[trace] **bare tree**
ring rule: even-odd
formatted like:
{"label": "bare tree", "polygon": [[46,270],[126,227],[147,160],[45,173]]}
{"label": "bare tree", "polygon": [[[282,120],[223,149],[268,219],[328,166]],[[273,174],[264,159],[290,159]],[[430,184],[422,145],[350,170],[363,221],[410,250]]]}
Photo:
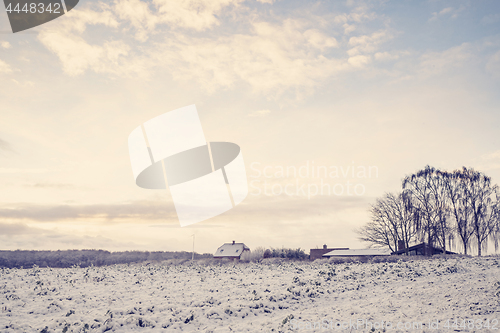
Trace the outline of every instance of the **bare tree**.
{"label": "bare tree", "polygon": [[479,172],[469,169],[463,169],[465,184],[464,188],[466,199],[471,210],[472,222],[471,220],[475,244],[477,246],[478,256],[481,256],[483,250],[487,250],[488,238],[490,238],[494,241],[495,249],[498,249],[500,217],[499,208],[499,197],[498,186],[491,184],[491,178]]}
{"label": "bare tree", "polygon": [[461,170],[456,170],[452,172],[443,172],[444,182],[443,182],[449,203],[449,209],[455,221],[454,232],[458,235],[465,254],[467,254],[470,247],[471,238],[474,233],[471,222],[472,212],[465,188],[467,183],[466,179],[467,177],[467,170],[465,167]]}
{"label": "bare tree", "polygon": [[473,247],[477,247],[479,256],[487,249],[488,241],[492,240],[497,250],[500,242],[500,195],[498,186],[491,184],[491,179],[482,173],[464,167],[449,173],[426,165],[424,169],[405,177],[402,183],[403,192],[398,194],[387,193],[383,198],[377,200],[370,210],[372,220],[356,232],[360,235],[359,239],[379,246],[387,246],[393,251],[398,250],[398,241],[403,241],[406,249],[415,240],[427,243],[425,253],[430,256],[432,247],[439,247],[446,253],[447,244],[451,247],[452,241],[458,236],[465,254]]}
{"label": "bare tree", "polygon": [[360,235],[359,239],[377,246],[388,246],[392,252],[397,250],[397,239],[398,241],[397,229],[394,225],[391,214],[387,211],[385,203],[382,199],[377,199],[377,202],[370,208],[371,217],[371,221],[356,232]]}
{"label": "bare tree", "polygon": [[[448,220],[448,212],[446,204],[446,194],[443,185],[443,179],[441,171],[427,165],[424,169],[404,178],[402,185],[404,193],[412,196],[415,205],[420,217],[414,225],[419,237],[423,241],[427,240],[429,248],[437,244],[446,252],[446,242],[451,233]],[[432,254],[427,250],[428,255]]]}
{"label": "bare tree", "polygon": [[393,252],[398,250],[398,241],[403,240],[406,248],[412,242],[415,235],[415,229],[413,228],[414,220],[416,217],[416,212],[412,205],[411,196],[400,193],[396,194],[388,193],[381,199],[377,199],[376,203],[370,208],[371,216],[371,221],[357,231],[360,236],[360,240],[379,246],[388,246]]}
{"label": "bare tree", "polygon": [[445,172],[437,169],[434,173],[433,177],[431,177],[430,187],[433,199],[435,203],[437,218],[437,240],[444,253],[446,253],[447,245],[453,238],[453,229],[450,223],[450,212],[448,204],[449,200],[444,183],[445,183]]}
{"label": "bare tree", "polygon": [[386,197],[393,212],[397,220],[397,227],[399,230],[399,237],[404,243],[405,248],[407,254],[407,250],[417,234],[415,226],[416,222],[420,219],[419,213],[413,203],[413,199],[411,194],[402,192],[396,195],[388,194]]}

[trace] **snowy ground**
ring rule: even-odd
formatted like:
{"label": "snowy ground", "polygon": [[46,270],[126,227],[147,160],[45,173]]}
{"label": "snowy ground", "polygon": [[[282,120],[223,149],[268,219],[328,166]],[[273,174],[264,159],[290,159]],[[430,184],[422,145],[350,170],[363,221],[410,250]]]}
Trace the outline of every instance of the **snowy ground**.
{"label": "snowy ground", "polygon": [[44,268],[0,270],[0,332],[126,332],[130,331],[161,332],[183,331],[188,332],[244,332],[345,331],[370,332],[370,324],[375,326],[375,331],[385,331],[444,332],[465,331],[488,332],[500,332],[500,257],[470,258],[463,258],[402,261],[387,263],[354,263],[302,262],[232,263],[204,265],[200,262],[174,265],[170,263],[102,267],[57,269]]}

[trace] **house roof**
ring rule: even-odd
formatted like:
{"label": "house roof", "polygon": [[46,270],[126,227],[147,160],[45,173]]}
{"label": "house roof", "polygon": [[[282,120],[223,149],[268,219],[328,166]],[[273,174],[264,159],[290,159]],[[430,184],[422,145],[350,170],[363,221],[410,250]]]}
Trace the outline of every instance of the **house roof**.
{"label": "house roof", "polygon": [[[425,242],[423,243],[417,244],[409,247],[406,249],[399,250],[392,253],[393,254],[401,254],[408,252],[420,249],[424,250],[426,244]],[[442,249],[437,248],[435,247],[431,247],[434,253],[437,252],[443,252]],[[446,251],[446,254],[457,254],[455,253],[450,251]]]}
{"label": "house roof", "polygon": [[391,255],[391,251],[388,249],[351,249],[347,250],[334,250],[324,254],[323,257],[342,256],[364,256],[385,255]]}
{"label": "house roof", "polygon": [[214,257],[239,257],[244,250],[251,250],[243,243],[226,243],[224,244],[218,248],[214,255]]}

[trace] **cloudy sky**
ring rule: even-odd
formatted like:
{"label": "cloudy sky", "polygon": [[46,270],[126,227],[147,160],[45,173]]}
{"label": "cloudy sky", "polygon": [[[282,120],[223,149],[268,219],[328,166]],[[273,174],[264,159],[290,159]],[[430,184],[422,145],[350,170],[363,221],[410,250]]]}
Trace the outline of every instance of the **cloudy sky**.
{"label": "cloudy sky", "polygon": [[[79,5],[65,16],[28,31],[12,34],[5,11],[0,11],[0,249],[14,249],[191,250],[193,233],[197,252],[213,252],[221,244],[235,239],[250,246],[315,248],[322,245],[363,248],[354,230],[368,221],[370,204],[385,192],[399,190],[402,177],[428,165],[451,170],[465,166],[483,171],[500,183],[500,3],[496,1],[429,0],[425,1],[350,1],[136,0],[98,1],[80,0]],[[127,145],[128,134],[140,124],[160,114],[195,103],[208,141],[231,141],[241,146],[251,192],[243,203],[224,214],[186,228],[180,228],[169,190],[147,190],[135,186]]]}

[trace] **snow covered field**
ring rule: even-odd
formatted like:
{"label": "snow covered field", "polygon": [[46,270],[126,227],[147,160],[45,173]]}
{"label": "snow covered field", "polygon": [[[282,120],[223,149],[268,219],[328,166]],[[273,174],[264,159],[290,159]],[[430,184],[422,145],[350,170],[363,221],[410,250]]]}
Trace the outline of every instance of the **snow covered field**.
{"label": "snow covered field", "polygon": [[447,332],[459,331],[500,332],[500,257],[462,258],[401,260],[395,262],[377,263],[280,262],[271,260],[263,263],[245,263],[203,264],[204,262],[176,264],[165,262],[159,264],[125,265],[102,267],[55,269],[45,268],[0,270],[0,332],[126,332],[130,331],[161,332],[236,332],[351,331],[355,332],[384,331]]}

